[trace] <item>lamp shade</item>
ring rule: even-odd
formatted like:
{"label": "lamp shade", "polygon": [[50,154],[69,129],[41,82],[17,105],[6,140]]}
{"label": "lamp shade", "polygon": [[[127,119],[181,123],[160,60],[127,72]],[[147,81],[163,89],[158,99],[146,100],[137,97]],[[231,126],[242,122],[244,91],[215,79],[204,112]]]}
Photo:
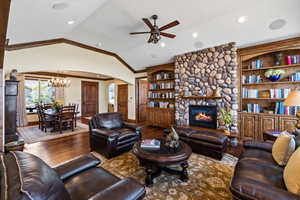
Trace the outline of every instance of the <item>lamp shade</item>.
{"label": "lamp shade", "polygon": [[300,106],[300,91],[296,89],[292,91],[291,91],[288,96],[284,102],[284,106]]}

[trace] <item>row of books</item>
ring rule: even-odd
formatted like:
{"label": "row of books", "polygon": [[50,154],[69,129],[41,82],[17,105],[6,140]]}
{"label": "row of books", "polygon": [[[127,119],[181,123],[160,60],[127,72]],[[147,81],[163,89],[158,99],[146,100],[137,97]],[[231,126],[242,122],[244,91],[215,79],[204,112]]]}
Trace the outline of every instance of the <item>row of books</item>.
{"label": "row of books", "polygon": [[292,74],[289,79],[289,81],[300,81],[300,72],[295,72],[297,73]]}
{"label": "row of books", "polygon": [[174,87],[174,83],[172,82],[167,82],[165,83],[161,83],[159,84],[153,83],[149,85],[150,90],[157,89],[173,89]]}
{"label": "row of books", "polygon": [[252,61],[250,65],[250,68],[253,69],[258,69],[263,67],[263,61],[261,60],[254,60],[256,61]]}
{"label": "row of books", "polygon": [[283,105],[283,102],[277,102],[275,106],[275,114],[290,115],[296,115],[297,111],[300,110],[300,107],[287,107]]}
{"label": "row of books", "polygon": [[286,62],[288,65],[293,64],[299,64],[300,62],[300,55],[294,55],[290,56],[286,56]]}
{"label": "row of books", "polygon": [[175,97],[174,92],[167,92],[163,93],[155,92],[148,92],[148,97],[153,99],[155,98],[170,99]]}
{"label": "row of books", "polygon": [[168,79],[172,78],[172,74],[168,73],[159,73],[161,74],[156,74],[156,80],[161,80]]}
{"label": "row of books", "polygon": [[256,75],[255,74],[247,76],[243,75],[242,78],[242,83],[245,84],[256,83],[260,83],[262,82],[262,78],[261,75]]}
{"label": "row of books", "polygon": [[259,98],[259,90],[257,89],[253,89],[243,88],[242,91],[242,97],[245,98]]}
{"label": "row of books", "polygon": [[273,89],[262,91],[261,92],[267,92],[270,94],[265,95],[262,97],[260,96],[260,91],[257,89],[253,89],[243,88],[242,91],[242,98],[283,98],[287,98],[288,94],[291,92],[291,88],[279,88]]}
{"label": "row of books", "polygon": [[[275,104],[275,108],[274,112],[275,114],[286,115],[296,115],[297,111],[300,110],[300,107],[287,107],[283,105],[283,102],[278,102]],[[247,104],[247,112],[256,113],[263,113],[264,111],[264,107],[258,104]]]}
{"label": "row of books", "polygon": [[275,89],[270,89],[270,98],[287,98],[288,94],[291,92],[291,88],[277,88]]}
{"label": "row of books", "polygon": [[148,104],[149,107],[154,108],[174,108],[174,104],[169,102],[160,102],[150,101]]}

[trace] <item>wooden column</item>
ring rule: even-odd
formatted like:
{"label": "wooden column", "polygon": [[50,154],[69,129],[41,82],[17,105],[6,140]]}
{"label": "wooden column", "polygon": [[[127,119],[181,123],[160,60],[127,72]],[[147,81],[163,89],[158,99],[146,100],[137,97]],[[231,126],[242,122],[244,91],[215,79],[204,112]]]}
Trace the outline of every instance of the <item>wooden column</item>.
{"label": "wooden column", "polygon": [[0,3],[0,51],[0,152],[4,152],[4,132],[3,128],[4,120],[3,112],[4,106],[4,92],[3,73],[4,51],[5,51],[6,36],[8,20],[10,4],[10,0],[1,0]]}

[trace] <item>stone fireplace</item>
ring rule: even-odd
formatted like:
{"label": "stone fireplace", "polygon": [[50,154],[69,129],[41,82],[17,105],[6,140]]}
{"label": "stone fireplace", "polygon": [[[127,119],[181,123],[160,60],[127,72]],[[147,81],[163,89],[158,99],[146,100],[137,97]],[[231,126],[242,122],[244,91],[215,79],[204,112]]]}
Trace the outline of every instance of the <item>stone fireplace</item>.
{"label": "stone fireplace", "polygon": [[[219,114],[218,110],[221,108],[228,108],[232,110],[233,118],[233,131],[237,131],[238,105],[237,67],[237,48],[235,47],[235,43],[230,43],[219,46],[205,49],[176,56],[175,61],[175,97],[176,101],[175,106],[176,110],[175,115],[177,125],[182,126],[192,125],[190,119],[190,106],[213,106],[217,109],[216,123],[215,128],[222,128],[222,124],[219,118]],[[217,99],[197,98],[184,98],[184,96],[211,96],[215,90],[219,90],[221,98]]]}
{"label": "stone fireplace", "polygon": [[189,105],[189,124],[192,126],[197,126],[207,128],[217,129],[217,107],[215,106],[196,105],[195,105]]}

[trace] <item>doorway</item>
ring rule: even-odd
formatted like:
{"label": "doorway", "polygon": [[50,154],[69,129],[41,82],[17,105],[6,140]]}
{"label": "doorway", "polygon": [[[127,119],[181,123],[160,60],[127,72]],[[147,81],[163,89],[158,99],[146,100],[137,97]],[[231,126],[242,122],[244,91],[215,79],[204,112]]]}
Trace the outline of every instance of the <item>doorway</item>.
{"label": "doorway", "polygon": [[148,84],[147,77],[142,77],[140,78],[136,78],[136,116],[137,122],[145,122],[147,119],[147,100],[148,88]]}
{"label": "doorway", "polygon": [[82,116],[84,117],[88,117],[93,116],[98,113],[99,113],[99,86],[98,82],[94,82],[82,81],[81,84],[81,89],[82,97],[81,104],[82,104],[81,108]]}
{"label": "doorway", "polygon": [[121,112],[123,117],[123,120],[127,120],[128,118],[128,84],[121,84],[123,85],[118,85],[117,101],[118,103],[118,112]]}

